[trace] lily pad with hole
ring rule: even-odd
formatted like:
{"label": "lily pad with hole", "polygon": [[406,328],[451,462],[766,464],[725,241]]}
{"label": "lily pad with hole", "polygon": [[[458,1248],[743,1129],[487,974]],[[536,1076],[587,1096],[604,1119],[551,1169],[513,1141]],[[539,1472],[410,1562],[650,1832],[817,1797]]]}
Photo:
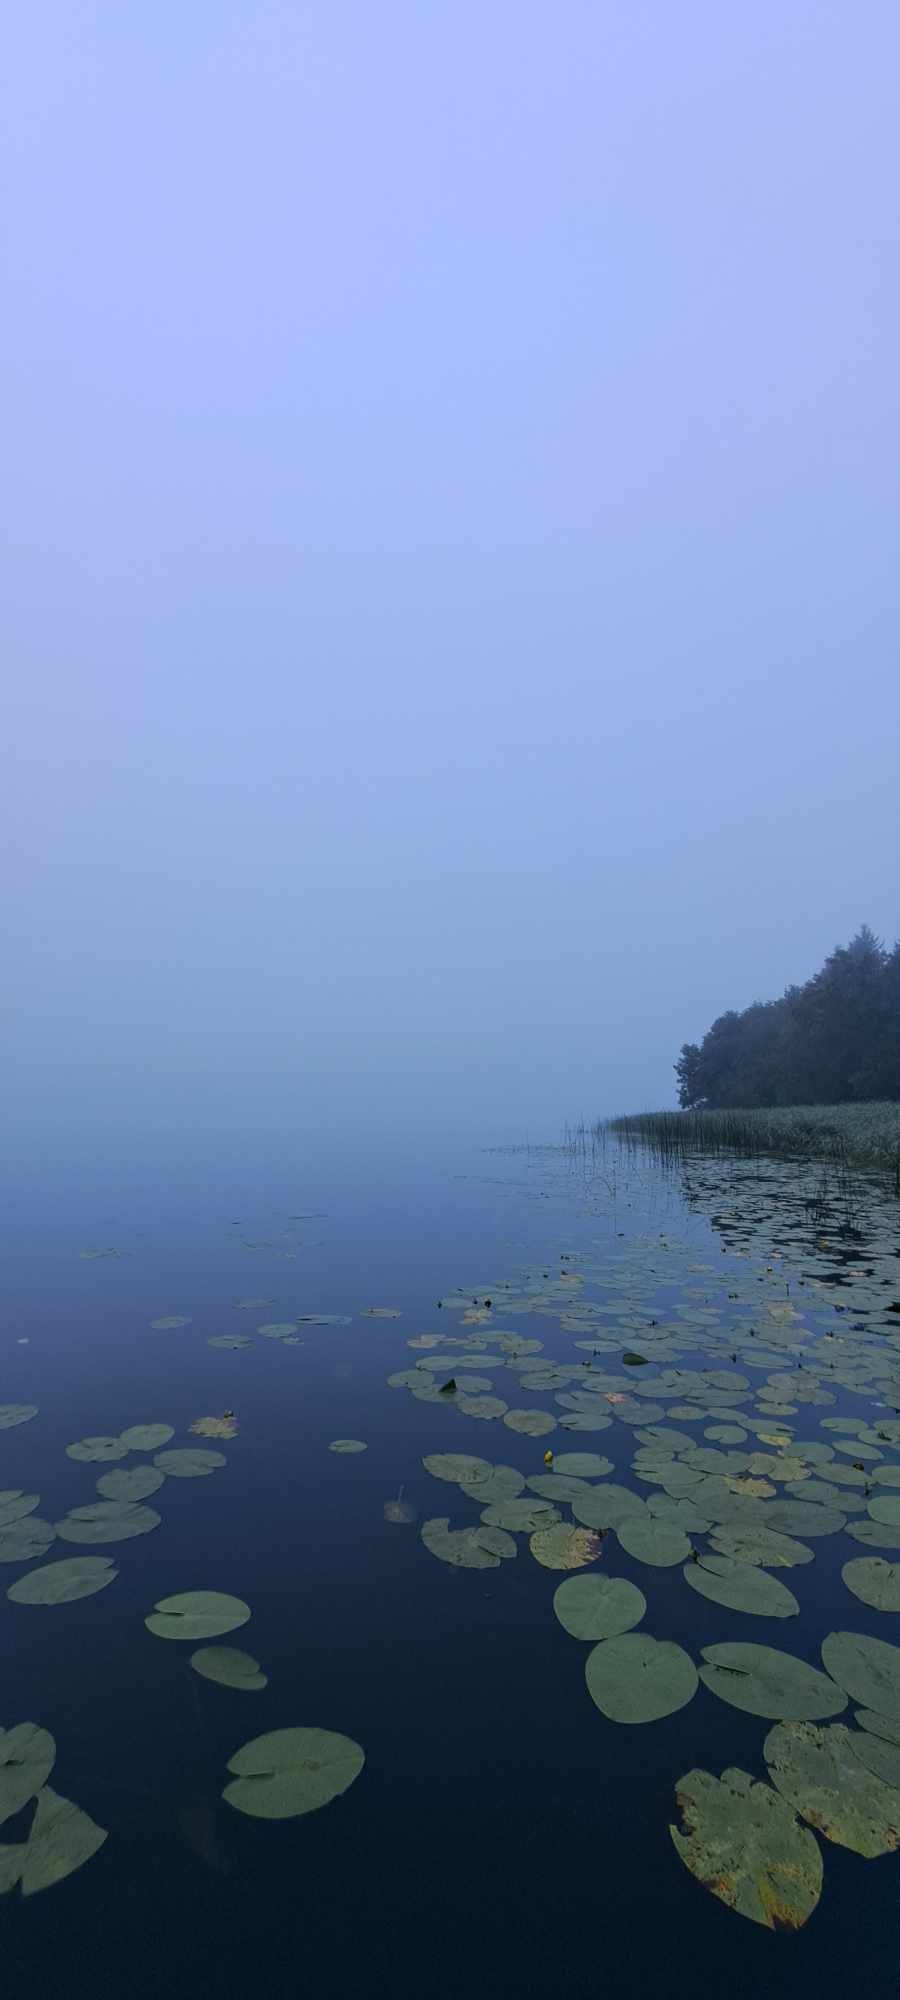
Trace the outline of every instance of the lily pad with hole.
{"label": "lily pad with hole", "polygon": [[563,1521],[532,1532],[529,1544],[531,1554],[543,1567],[554,1570],[572,1570],[582,1568],[597,1560],[602,1552],[602,1540],[596,1533],[584,1528],[571,1528]]}
{"label": "lily pad with hole", "polygon": [[702,1552],[696,1561],[685,1562],[683,1572],[686,1582],[699,1594],[729,1609],[759,1616],[783,1618],[799,1614],[799,1605],[793,1593],[764,1568],[756,1567],[721,1554]]}
{"label": "lily pad with hole", "polygon": [[24,1722],[7,1729],[0,1729],[0,1824],[13,1817],[43,1788],[55,1762],[56,1745],[50,1732],[30,1722]]}
{"label": "lily pad with hole", "polygon": [[553,1611],[565,1630],[575,1638],[595,1642],[619,1636],[635,1627],[646,1613],[646,1600],[638,1587],[624,1578],[593,1573],[573,1576],[562,1582],[554,1592]]}
{"label": "lily pad with hole", "polygon": [[239,1648],[211,1646],[199,1649],[190,1656],[189,1664],[202,1677],[223,1686],[240,1691],[260,1691],[268,1685],[268,1678],[254,1658]]}
{"label": "lily pad with hole", "polygon": [[775,1790],[738,1768],[728,1768],[719,1779],[698,1768],[686,1774],[676,1784],[676,1806],[681,1814],[681,1826],[670,1824],[670,1833],[679,1857],[696,1879],[731,1910],[771,1930],[795,1931],[802,1927],[818,1904],[823,1876],[822,1854],[813,1835],[799,1824],[792,1810]]}
{"label": "lily pad with hole", "polygon": [[66,1446],[66,1453],[70,1458],[79,1462],[92,1462],[107,1463],[119,1460],[126,1456],[129,1450],[128,1444],[119,1436],[98,1436],[85,1438]]}
{"label": "lily pad with hole", "polygon": [[828,1634],[821,1647],[824,1665],[838,1686],[862,1705],[886,1716],[900,1720],[900,1647],[885,1641],[846,1631],[839,1631]]}
{"label": "lily pad with hole", "polygon": [[82,1809],[45,1786],[38,1795],[36,1810],[28,1839],[14,1848],[0,1849],[0,1855],[5,1861],[0,1878],[0,1889],[7,1892],[19,1882],[24,1897],[56,1885],[94,1856],[108,1836]]}
{"label": "lily pad with hole", "polygon": [[249,1741],[229,1759],[228,1770],[234,1775],[222,1794],[225,1800],[236,1809],[254,1817],[274,1820],[299,1816],[321,1808],[346,1791],[363,1769],[365,1758],[362,1748],[350,1738],[335,1732],[310,1728],[291,1728],[274,1731]]}
{"label": "lily pad with hole", "polygon": [[730,1705],[751,1714],[774,1720],[820,1720],[836,1715],[846,1707],[846,1695],[829,1676],[791,1654],[750,1642],[729,1642],[703,1647],[700,1676],[707,1688]]}
{"label": "lily pad with hole", "polygon": [[689,1655],[675,1642],[655,1639],[646,1634],[629,1631],[624,1635],[604,1641],[592,1650],[585,1667],[588,1690],[595,1704],[609,1720],[631,1724],[647,1723],[672,1714],[687,1704],[696,1693],[698,1681],[696,1668]]}
{"label": "lily pad with hole", "polygon": [[199,1448],[177,1448],[157,1453],[153,1460],[154,1465],[168,1477],[181,1478],[191,1478],[209,1475],[227,1464],[226,1457],[218,1451]]}
{"label": "lily pad with hole", "polygon": [[53,1606],[72,1602],[97,1593],[113,1581],[119,1574],[111,1558],[83,1556],[56,1561],[31,1571],[19,1578],[7,1591],[8,1599],[21,1604]]}
{"label": "lily pad with hole", "polygon": [[34,1515],[15,1520],[0,1528],[0,1563],[21,1563],[39,1559],[51,1545],[56,1533],[52,1524]]}
{"label": "lily pad with hole", "polygon": [[140,1466],[131,1470],[115,1469],[102,1475],[96,1482],[97,1491],[106,1499],[114,1501],[136,1502],[146,1499],[163,1485],[165,1475],[151,1466]]}
{"label": "lily pad with hole", "polygon": [[842,1568],[842,1578],[848,1589],[863,1602],[875,1609],[886,1612],[900,1612],[900,1564],[891,1562],[879,1557],[864,1557],[849,1560]]}
{"label": "lily pad with hole", "polygon": [[145,1618],[145,1625],[154,1635],[165,1639],[194,1640],[221,1636],[244,1625],[251,1616],[250,1608],[243,1600],[225,1593],[201,1590],[178,1593],[159,1600],[152,1613]]}
{"label": "lily pad with hole", "polygon": [[120,1441],[128,1451],[157,1451],[169,1442],[175,1433],[172,1426],[164,1423],[134,1425],[120,1433]]}
{"label": "lily pad with hole", "polygon": [[357,1454],[367,1450],[367,1444],[363,1441],[356,1439],[349,1439],[343,1438],[334,1440],[329,1444],[328,1449],[332,1452],[339,1454]]}
{"label": "lily pad with hole", "polygon": [[617,1525],[616,1532],[620,1545],[633,1559],[655,1567],[670,1567],[683,1562],[690,1552],[691,1544],[683,1530],[676,1525],[653,1517],[649,1513],[644,1517],[627,1517]]}
{"label": "lily pad with hole", "polygon": [[150,1532],[161,1524],[161,1516],[154,1510],[142,1504],[119,1500],[104,1500],[74,1509],[65,1517],[55,1524],[56,1534],[64,1540],[85,1544],[101,1544],[132,1539]]}
{"label": "lily pad with hole", "polygon": [[773,1783],[798,1813],[828,1839],[868,1858],[896,1849],[900,1843],[900,1792],[886,1785],[855,1756],[853,1733],[841,1723],[823,1729],[806,1722],[780,1723],[768,1733],[762,1748]]}

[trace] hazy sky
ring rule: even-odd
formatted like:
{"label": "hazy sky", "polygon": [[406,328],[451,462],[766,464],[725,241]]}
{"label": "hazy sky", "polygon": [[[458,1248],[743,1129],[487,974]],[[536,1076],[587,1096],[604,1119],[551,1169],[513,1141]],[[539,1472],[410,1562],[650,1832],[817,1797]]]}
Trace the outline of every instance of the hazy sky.
{"label": "hazy sky", "polygon": [[11,10],[5,37],[4,633],[7,685],[4,815],[7,1107],[44,1116],[269,1123],[409,1119],[555,1137],[563,1117],[673,1101],[673,1057],[724,1008],[777,994],[865,920],[890,938],[900,929],[900,668],[898,662],[900,19],[895,0],[678,0],[187,0],[46,0]]}

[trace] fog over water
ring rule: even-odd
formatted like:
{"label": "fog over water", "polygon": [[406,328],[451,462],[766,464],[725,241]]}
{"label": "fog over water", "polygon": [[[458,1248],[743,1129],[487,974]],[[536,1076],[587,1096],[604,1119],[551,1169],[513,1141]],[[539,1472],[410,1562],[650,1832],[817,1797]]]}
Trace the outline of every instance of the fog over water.
{"label": "fog over water", "polygon": [[864,920],[892,939],[897,910],[897,8],[874,0],[858,18],[836,4],[519,5],[215,4],[138,9],[51,1],[8,22],[6,130],[7,309],[0,330],[6,402],[5,645],[8,675],[4,811],[7,1109],[16,1130],[219,1130],[307,1130],[338,1146],[363,1133],[555,1137],[564,1118],[672,1102],[674,1056],[719,1013],[802,979]]}

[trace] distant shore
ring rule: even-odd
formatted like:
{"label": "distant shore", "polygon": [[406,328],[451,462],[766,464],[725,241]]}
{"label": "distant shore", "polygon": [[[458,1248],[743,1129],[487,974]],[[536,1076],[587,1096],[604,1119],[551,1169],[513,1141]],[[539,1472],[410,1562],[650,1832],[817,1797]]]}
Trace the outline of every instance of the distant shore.
{"label": "distant shore", "polygon": [[603,1121],[603,1129],[644,1144],[667,1156],[729,1151],[754,1158],[766,1154],[799,1159],[821,1158],[837,1165],[851,1165],[890,1175],[900,1196],[900,1102],[880,1102],[742,1109],[698,1109],[641,1113]]}

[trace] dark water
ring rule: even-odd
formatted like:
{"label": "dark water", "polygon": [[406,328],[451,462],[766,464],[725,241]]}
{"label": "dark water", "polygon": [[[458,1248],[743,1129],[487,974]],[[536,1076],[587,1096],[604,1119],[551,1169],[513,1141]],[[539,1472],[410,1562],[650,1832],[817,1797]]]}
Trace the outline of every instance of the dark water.
{"label": "dark water", "polygon": [[[385,1523],[383,1507],[401,1488],[418,1513],[475,1525],[478,1508],[422,1470],[424,1453],[459,1450],[539,1472],[546,1443],[388,1389],[385,1377],[416,1362],[410,1336],[455,1330],[437,1300],[460,1284],[480,1288],[527,1270],[558,1272],[561,1254],[582,1250],[613,1273],[636,1239],[668,1238],[716,1270],[691,1282],[724,1298],[736,1271],[763,1278],[779,1243],[794,1272],[859,1261],[848,1237],[818,1252],[795,1172],[780,1168],[753,1185],[718,1167],[672,1174],[633,1159],[445,1152],[386,1145],[367,1154],[248,1140],[93,1152],[91,1162],[22,1150],[4,1174],[3,1401],[37,1403],[38,1418],[0,1435],[3,1487],[40,1491],[40,1515],[52,1521],[91,1499],[101,1466],[71,1462],[66,1443],[143,1422],[171,1422],[183,1446],[196,1416],[232,1407],[240,1425],[224,1470],[207,1479],[169,1480],[149,1501],[164,1517],[157,1532],[105,1549],[121,1572],[111,1587],[84,1601],[48,1609],[1,1601],[4,1725],[30,1718],[57,1738],[54,1786],[110,1831],[102,1851],[70,1879],[26,1901],[14,1891],[0,1905],[7,1990],[73,1994],[406,1996],[695,1995],[894,1990],[900,1932],[900,1859],[864,1860],[828,1843],[820,1907],[799,1935],[773,1935],[726,1910],[683,1869],[668,1835],[675,1781],[694,1765],[764,1772],[764,1724],[700,1690],[684,1711],[643,1728],[608,1723],[584,1691],[585,1647],[563,1632],[550,1607],[559,1576],[533,1562],[524,1536],[517,1559],[485,1572],[452,1570],[425,1551],[416,1527]],[[839,1567],[862,1550],[839,1535],[817,1541],[812,1565],[780,1574],[802,1601],[799,1619],[751,1619],[695,1597],[680,1573],[634,1563],[609,1535],[602,1562],[646,1592],[645,1629],[688,1648],[738,1638],[788,1649],[818,1665],[820,1638],[836,1625],[893,1639],[892,1620],[849,1597]],[[340,1731],[364,1746],[366,1767],[351,1791],[320,1812],[278,1824],[250,1821],[220,1801],[228,1757],[248,1737],[298,1723]],[[262,1693],[239,1693],[200,1680],[186,1664],[191,1648],[152,1639],[142,1622],[158,1597],[192,1587],[233,1592],[252,1605],[251,1623],[219,1643],[247,1646],[270,1677]],[[302,1347],[258,1338],[243,1352],[213,1350],[207,1338],[317,1311],[352,1314],[347,1328],[301,1328]],[[632,1436],[622,1424],[601,1436],[554,1433],[555,1450],[596,1449],[616,1459],[615,1479],[631,1485]],[[501,1324],[544,1341],[547,1356],[572,1358],[572,1336],[550,1318],[507,1316]],[[861,1189],[861,1208],[874,1209],[882,1276],[896,1250],[894,1215]],[[508,1402],[556,1410],[554,1396],[502,1385]],[[151,1332],[148,1322],[167,1313],[191,1315],[181,1331]],[[668,1319],[683,1288],[686,1251],[660,1311]],[[364,1455],[329,1454],[333,1437],[366,1439]],[[370,1304],[400,1308],[398,1321],[359,1317]],[[78,1250],[109,1244],[120,1257],[85,1262]],[[235,1311],[239,1296],[265,1296],[265,1310]],[[817,1409],[799,1419],[806,1437],[820,1436]],[[701,1347],[685,1343],[685,1365],[708,1365]],[[2,1567],[2,1590],[29,1565]],[[58,1541],[46,1560],[80,1552]]]}

